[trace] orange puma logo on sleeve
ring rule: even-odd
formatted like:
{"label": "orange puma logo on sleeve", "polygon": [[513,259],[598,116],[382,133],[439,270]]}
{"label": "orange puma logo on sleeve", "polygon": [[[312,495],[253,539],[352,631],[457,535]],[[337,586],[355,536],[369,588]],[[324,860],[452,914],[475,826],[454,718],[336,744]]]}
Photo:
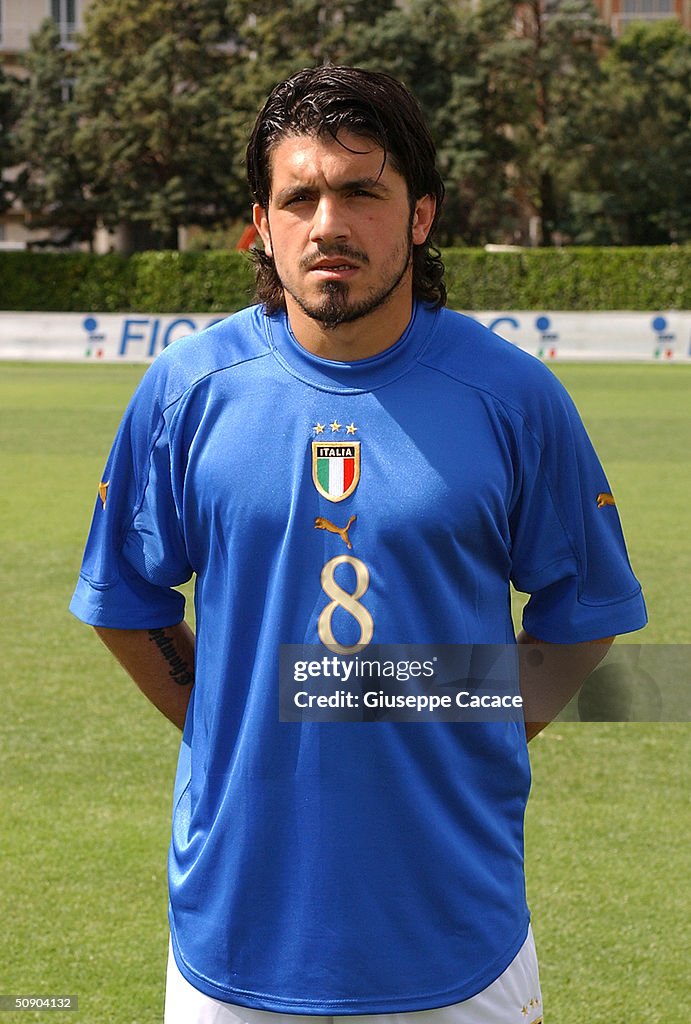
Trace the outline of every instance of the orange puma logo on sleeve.
{"label": "orange puma logo on sleeve", "polygon": [[600,508],[610,505],[614,506],[616,503],[614,498],[612,494],[607,492],[602,492],[597,495],[597,507]]}

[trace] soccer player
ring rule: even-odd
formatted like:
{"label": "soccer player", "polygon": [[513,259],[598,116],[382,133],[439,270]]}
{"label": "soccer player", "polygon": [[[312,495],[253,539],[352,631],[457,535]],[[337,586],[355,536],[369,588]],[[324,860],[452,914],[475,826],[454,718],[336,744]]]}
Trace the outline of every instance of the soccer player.
{"label": "soccer player", "polygon": [[[640,629],[646,614],[606,480],[569,397],[544,365],[446,307],[442,261],[431,243],[443,195],[433,144],[415,100],[389,76],[346,67],[323,67],[297,73],[272,91],[249,139],[247,166],[263,253],[256,256],[257,304],[167,349],[148,370],[125,415],[104,473],[72,611],[92,625],[151,701],[183,731],[175,789],[169,872],[171,946],[165,1024],[268,1022],[278,1018],[391,1015],[424,1024],[538,1024],[543,1009],[523,879],[523,821],[530,780],[526,742],[575,690],[617,633]],[[548,715],[538,701],[522,721],[280,721],[278,667],[282,645],[302,645],[349,660],[379,644],[512,645],[537,641],[559,665],[563,688]],[[196,643],[176,587],[195,575]],[[530,594],[519,636],[513,635],[510,583]],[[521,683],[529,703],[529,668]]]}

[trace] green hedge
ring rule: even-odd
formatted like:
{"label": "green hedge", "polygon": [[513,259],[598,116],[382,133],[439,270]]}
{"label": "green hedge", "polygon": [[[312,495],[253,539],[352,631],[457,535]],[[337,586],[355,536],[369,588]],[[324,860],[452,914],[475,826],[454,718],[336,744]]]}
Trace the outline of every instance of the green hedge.
{"label": "green hedge", "polygon": [[657,248],[595,248],[539,249],[507,253],[489,253],[482,250],[448,250],[444,253],[450,301],[449,305],[455,308],[473,310],[572,310],[577,311],[691,309],[691,248]]}
{"label": "green hedge", "polygon": [[130,312],[230,312],[250,304],[253,292],[253,272],[246,255],[234,252],[178,252],[165,251],[139,253],[128,258],[117,254],[95,255],[84,253],[49,254],[20,252],[0,253],[0,309],[21,311]]}
{"label": "green hedge", "polygon": [[[471,310],[614,310],[691,309],[691,248],[587,248],[526,250],[519,252],[489,253],[483,250],[447,249],[443,254],[447,269],[450,307]],[[214,251],[210,252],[144,252],[127,258],[116,254],[97,256],[88,254],[0,253],[0,309],[23,311],[134,312],[231,312],[252,302],[253,274],[246,254]]]}

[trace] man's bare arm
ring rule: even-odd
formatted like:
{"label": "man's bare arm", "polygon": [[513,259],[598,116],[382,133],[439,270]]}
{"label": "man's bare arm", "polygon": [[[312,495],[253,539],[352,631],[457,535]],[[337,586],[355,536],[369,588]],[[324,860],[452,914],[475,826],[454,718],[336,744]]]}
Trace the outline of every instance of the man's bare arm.
{"label": "man's bare arm", "polygon": [[195,636],[185,621],[176,625],[160,629],[144,630],[127,630],[96,627],[96,631],[103,642],[132,678],[144,694],[165,717],[182,729],[184,724],[194,678],[194,656]]}
{"label": "man's bare arm", "polygon": [[576,644],[550,644],[539,641],[522,630],[518,635],[520,670],[520,685],[523,702],[526,736],[528,741],[545,728],[568,703],[591,673],[603,659],[614,641],[614,637]]}

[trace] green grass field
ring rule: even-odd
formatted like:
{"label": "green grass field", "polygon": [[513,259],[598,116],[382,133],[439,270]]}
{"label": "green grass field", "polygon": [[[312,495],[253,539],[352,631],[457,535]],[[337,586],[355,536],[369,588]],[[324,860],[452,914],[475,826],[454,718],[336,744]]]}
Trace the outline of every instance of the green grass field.
{"label": "green grass field", "polygon": [[[143,370],[133,366],[0,364],[0,559],[4,594],[2,622],[3,732],[0,759],[2,785],[0,995],[77,994],[80,1010],[65,1019],[94,1024],[153,1024],[161,1019],[166,944],[166,852],[177,735],[147,704],[87,628],[67,613],[101,469],[118,419]],[[531,745],[535,781],[527,822],[528,887],[540,957],[547,1024],[687,1024],[689,983],[689,724],[554,724]],[[634,566],[646,592],[652,624],[636,640],[647,643],[691,644],[691,533],[689,526],[691,419],[691,366],[570,365],[556,368],[576,400],[607,469],[620,508]],[[55,1014],[8,1012],[2,1020],[56,1020]]]}

